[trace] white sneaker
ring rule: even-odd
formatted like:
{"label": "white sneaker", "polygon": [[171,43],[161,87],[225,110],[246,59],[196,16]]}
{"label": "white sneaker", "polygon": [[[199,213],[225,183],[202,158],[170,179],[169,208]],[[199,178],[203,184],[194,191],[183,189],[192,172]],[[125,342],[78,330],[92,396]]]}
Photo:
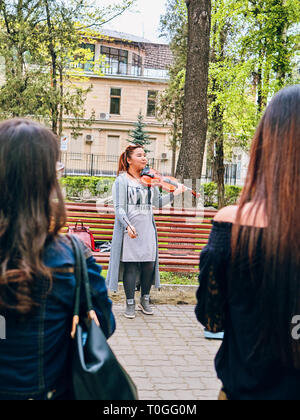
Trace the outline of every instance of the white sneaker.
{"label": "white sneaker", "polygon": [[125,317],[130,319],[134,319],[136,315],[135,312],[135,300],[133,299],[126,301],[126,308],[124,314]]}
{"label": "white sneaker", "polygon": [[153,309],[152,308],[149,303],[150,297],[150,295],[145,295],[141,297],[140,302],[138,306],[139,310],[142,310],[143,313],[147,315],[153,315],[154,313]]}

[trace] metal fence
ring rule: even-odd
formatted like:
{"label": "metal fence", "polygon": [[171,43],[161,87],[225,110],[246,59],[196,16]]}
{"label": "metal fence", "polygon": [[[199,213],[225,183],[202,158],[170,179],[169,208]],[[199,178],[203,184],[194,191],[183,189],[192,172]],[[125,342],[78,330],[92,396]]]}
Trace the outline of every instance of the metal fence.
{"label": "metal fence", "polygon": [[[224,167],[225,171],[224,176],[224,183],[228,185],[236,185],[237,181],[237,164],[225,164]],[[210,182],[212,181],[213,171],[212,167],[208,166],[206,172],[206,182]]]}
{"label": "metal fence", "polygon": [[[64,176],[106,176],[113,177],[117,175],[119,156],[113,155],[87,154],[77,153],[61,152],[61,161],[64,165]],[[149,166],[159,171],[164,175],[171,175],[171,162],[166,160],[150,158],[148,160]],[[225,184],[236,185],[237,179],[237,164],[225,164],[225,174],[224,178]],[[212,179],[212,169],[208,167],[205,175],[202,176],[202,182],[210,182]]]}
{"label": "metal fence", "polygon": [[[61,161],[64,166],[64,176],[116,176],[118,168],[119,156],[111,155],[88,154],[76,153],[61,152]],[[161,170],[163,165],[165,161],[158,159],[148,159],[149,165],[153,168],[157,170]]]}

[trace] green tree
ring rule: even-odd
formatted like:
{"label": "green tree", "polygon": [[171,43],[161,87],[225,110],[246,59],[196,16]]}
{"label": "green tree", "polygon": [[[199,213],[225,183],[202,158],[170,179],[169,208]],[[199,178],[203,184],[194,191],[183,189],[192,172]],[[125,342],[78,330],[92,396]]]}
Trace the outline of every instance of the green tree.
{"label": "green tree", "polygon": [[293,70],[293,58],[299,45],[299,33],[300,5],[298,0],[250,0],[242,2],[242,12],[245,17],[245,23],[246,33],[242,40],[242,44],[241,53],[246,59],[250,59],[253,63],[253,83],[256,89],[257,103],[257,110],[259,114],[263,111],[269,98],[278,90],[286,85],[290,81]]}
{"label": "green tree", "polygon": [[144,147],[146,153],[149,153],[149,149],[148,151],[145,147],[151,143],[149,134],[145,131],[145,124],[143,121],[143,117],[141,111],[140,111],[137,117],[137,121],[134,125],[134,130],[129,133],[129,137],[132,138],[127,140],[130,144],[140,145]]}
{"label": "green tree", "polygon": [[[54,133],[61,134],[65,121],[73,128],[75,135],[83,125],[92,123],[93,115],[86,117],[84,107],[86,96],[93,86],[81,83],[86,81],[84,66],[93,59],[91,51],[85,47],[99,31],[102,25],[124,11],[132,5],[135,0],[120,0],[119,4],[115,6],[104,7],[98,6],[99,2],[90,0],[71,0],[67,2],[58,0],[0,0],[0,52],[5,62],[5,81],[0,91],[0,111],[2,117],[17,116],[28,116],[49,121]],[[92,70],[99,73],[99,63],[93,62]]]}
{"label": "green tree", "polygon": [[103,24],[122,13],[133,4],[135,0],[121,0],[118,5],[106,7],[98,6],[99,2],[90,0],[73,0],[69,3],[65,3],[58,0],[42,0],[46,19],[43,32],[43,44],[46,48],[44,57],[46,65],[50,65],[51,80],[49,110],[53,131],[58,134],[62,133],[64,117],[67,118],[68,124],[73,128],[73,136],[77,137],[83,125],[90,125],[94,118],[94,112],[87,118],[84,107],[87,94],[92,90],[92,84],[85,88],[81,82],[87,82],[88,78],[85,74],[85,67],[87,63],[90,70],[101,75],[101,59],[98,63],[94,59],[94,54],[89,48],[89,43],[94,44],[94,37],[99,36],[99,30]]}
{"label": "green tree", "polygon": [[[236,48],[238,44],[243,23],[240,14],[241,10],[239,1],[232,4],[232,0],[212,0],[212,22],[210,63],[208,99],[209,107],[209,134],[207,148],[208,162],[212,169],[212,180],[217,183],[219,208],[224,207],[224,195],[225,191],[224,180],[225,168],[224,164],[226,149],[233,147],[233,138],[238,138],[238,144],[240,147],[242,138],[248,139],[251,133],[241,123],[248,119],[255,120],[255,108],[252,104],[253,98],[247,87],[250,66],[240,56]],[[252,111],[254,115],[250,116]]]}
{"label": "green tree", "polygon": [[28,52],[31,48],[33,41],[38,35],[38,28],[40,21],[40,14],[41,0],[26,0],[8,1],[0,0],[0,54],[4,62],[4,78],[5,82],[2,86],[0,92],[0,111],[3,117],[29,115],[43,115],[43,103],[44,87],[47,82],[47,74],[41,70],[40,66],[32,66],[31,56]]}
{"label": "green tree", "polygon": [[[218,184],[219,206],[224,204],[224,159],[230,160],[234,146],[248,150],[252,136],[258,121],[270,97],[283,85],[299,82],[299,74],[297,70],[297,42],[299,44],[299,12],[299,2],[294,0],[266,0],[262,1],[234,0],[212,0],[212,15],[208,97],[208,106],[209,116],[207,149],[208,162],[213,168],[213,179]],[[176,69],[176,75],[185,73],[186,66],[184,48],[176,47],[177,42],[180,47],[187,42],[186,25],[186,11],[180,7],[176,8],[176,4],[184,4],[183,0],[169,0],[169,13],[162,20],[164,24],[162,33],[177,41],[173,44],[174,63],[180,63]],[[169,94],[169,102],[163,105],[170,108],[170,115],[174,106],[172,102],[173,98]],[[171,75],[169,86],[166,95],[174,82]]]}

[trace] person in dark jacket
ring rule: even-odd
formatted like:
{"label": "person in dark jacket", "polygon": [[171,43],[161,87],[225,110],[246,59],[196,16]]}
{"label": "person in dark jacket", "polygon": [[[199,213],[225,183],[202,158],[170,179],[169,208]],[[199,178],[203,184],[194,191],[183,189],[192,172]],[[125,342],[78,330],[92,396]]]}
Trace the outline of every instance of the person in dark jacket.
{"label": "person in dark jacket", "polygon": [[[75,257],[70,241],[66,236],[59,234],[66,221],[65,207],[57,175],[59,153],[58,140],[48,129],[28,120],[17,119],[4,122],[0,125],[0,310],[1,322],[5,324],[5,336],[0,338],[0,400],[19,400],[34,399],[38,400],[71,398],[68,376],[73,308],[76,280],[74,274]],[[106,337],[115,330],[115,322],[101,269],[96,263],[89,249],[84,248],[92,291],[94,308]],[[103,309],[110,314],[110,321],[104,317]]]}
{"label": "person in dark jacket", "polygon": [[282,90],[272,99],[259,125],[253,140],[247,179],[238,206],[227,207],[219,211],[214,220],[209,242],[200,257],[200,286],[197,292],[196,314],[199,321],[212,332],[224,331],[224,339],[215,361],[217,374],[224,387],[219,399],[246,400],[300,400],[300,235],[299,205],[300,201],[300,86],[292,86]]}

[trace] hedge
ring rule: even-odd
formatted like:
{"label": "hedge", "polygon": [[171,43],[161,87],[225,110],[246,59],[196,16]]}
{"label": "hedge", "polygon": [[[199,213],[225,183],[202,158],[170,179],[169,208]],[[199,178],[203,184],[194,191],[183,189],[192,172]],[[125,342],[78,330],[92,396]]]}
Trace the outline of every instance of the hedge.
{"label": "hedge", "polygon": [[75,198],[86,198],[110,196],[112,190],[112,186],[116,178],[100,177],[95,177],[73,176],[68,176],[60,179],[61,185],[65,190],[66,194],[66,198],[70,199]]}

